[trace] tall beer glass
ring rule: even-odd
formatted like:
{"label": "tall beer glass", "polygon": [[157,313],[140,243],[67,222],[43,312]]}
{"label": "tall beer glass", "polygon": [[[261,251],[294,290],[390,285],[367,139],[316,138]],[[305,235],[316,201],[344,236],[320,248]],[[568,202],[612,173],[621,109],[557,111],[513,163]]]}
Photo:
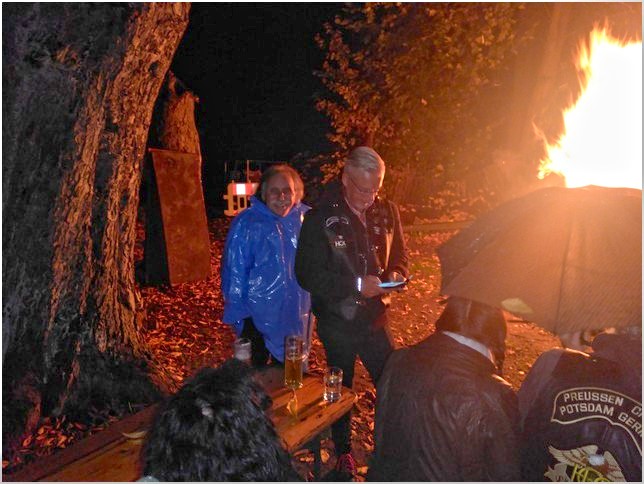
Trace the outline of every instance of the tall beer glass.
{"label": "tall beer glass", "polygon": [[304,354],[304,342],[302,336],[296,335],[288,335],[285,340],[285,357],[284,361],[285,367],[285,386],[294,390],[302,387]]}

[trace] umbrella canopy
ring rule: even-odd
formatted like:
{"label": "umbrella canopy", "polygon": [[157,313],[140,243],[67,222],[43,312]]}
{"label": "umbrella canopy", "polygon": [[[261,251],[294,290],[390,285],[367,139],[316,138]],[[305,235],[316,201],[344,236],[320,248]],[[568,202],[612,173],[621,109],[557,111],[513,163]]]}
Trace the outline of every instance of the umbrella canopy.
{"label": "umbrella canopy", "polygon": [[642,190],[588,186],[581,188],[545,188],[505,203],[483,215],[437,249],[442,269],[442,293],[464,297],[508,310],[557,334],[593,329],[641,325],[642,269]]}

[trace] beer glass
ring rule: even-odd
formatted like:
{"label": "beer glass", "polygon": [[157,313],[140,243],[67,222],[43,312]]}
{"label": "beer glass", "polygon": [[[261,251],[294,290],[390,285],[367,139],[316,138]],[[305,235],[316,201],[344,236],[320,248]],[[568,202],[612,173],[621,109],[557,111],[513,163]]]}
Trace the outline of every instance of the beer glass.
{"label": "beer glass", "polygon": [[285,373],[285,386],[294,390],[302,387],[303,374],[304,352],[304,342],[302,336],[296,335],[290,335],[285,338],[284,352],[285,351],[284,363]]}
{"label": "beer glass", "polygon": [[234,358],[242,361],[251,366],[251,362],[252,346],[251,341],[247,338],[239,338],[234,341]]}

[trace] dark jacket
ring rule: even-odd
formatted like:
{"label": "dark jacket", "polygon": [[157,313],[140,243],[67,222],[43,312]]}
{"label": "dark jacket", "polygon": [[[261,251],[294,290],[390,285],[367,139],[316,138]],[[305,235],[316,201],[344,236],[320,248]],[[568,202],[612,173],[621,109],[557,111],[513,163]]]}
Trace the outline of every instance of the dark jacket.
{"label": "dark jacket", "polygon": [[520,478],[516,434],[518,427],[518,414],[516,396],[508,383],[495,374],[495,368],[491,361],[475,350],[438,331],[415,346],[395,351],[390,357],[378,383],[375,422],[375,454],[368,478],[377,481],[512,481]]}
{"label": "dark jacket", "polygon": [[320,320],[334,319],[349,320],[359,319],[374,320],[383,313],[388,302],[387,297],[376,297],[365,300],[360,297],[357,288],[357,278],[375,274],[385,281],[393,270],[408,276],[406,249],[398,210],[393,202],[377,198],[372,206],[366,212],[367,230],[348,206],[340,189],[336,188],[329,191],[317,207],[307,212],[300,234],[295,263],[295,271],[298,282],[303,288],[311,293],[313,311]]}
{"label": "dark jacket", "polygon": [[522,457],[523,477],[527,480],[579,480],[642,481],[641,358],[641,339],[620,335],[601,334],[593,341],[591,354],[568,350],[554,350],[544,353],[534,364],[519,392],[523,424]]}

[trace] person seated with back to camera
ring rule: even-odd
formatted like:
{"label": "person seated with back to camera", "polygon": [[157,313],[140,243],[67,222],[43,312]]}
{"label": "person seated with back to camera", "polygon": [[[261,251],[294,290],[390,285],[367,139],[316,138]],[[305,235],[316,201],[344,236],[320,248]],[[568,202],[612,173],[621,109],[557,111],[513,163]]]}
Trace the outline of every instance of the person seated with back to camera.
{"label": "person seated with back to camera", "polygon": [[139,481],[301,481],[292,466],[290,458],[265,411],[271,406],[270,399],[259,384],[253,379],[251,367],[232,358],[217,368],[204,368],[186,382],[178,392],[168,398],[160,408],[146,437],[141,454],[144,477]]}
{"label": "person seated with back to camera", "polygon": [[522,432],[521,453],[523,478],[527,480],[576,481],[642,481],[642,415],[641,411],[642,377],[642,350],[641,325],[632,327],[604,330],[590,342],[589,332],[566,333],[559,336],[565,349],[556,348],[545,352],[536,360],[518,392]]}
{"label": "person seated with back to camera", "polygon": [[517,481],[520,476],[518,449],[518,417],[517,398],[509,383],[499,376],[505,356],[506,321],[500,309],[459,297],[450,297],[444,310],[436,323],[436,331],[418,344],[394,351],[390,356],[377,386],[375,413],[375,450],[367,478],[371,481]]}

